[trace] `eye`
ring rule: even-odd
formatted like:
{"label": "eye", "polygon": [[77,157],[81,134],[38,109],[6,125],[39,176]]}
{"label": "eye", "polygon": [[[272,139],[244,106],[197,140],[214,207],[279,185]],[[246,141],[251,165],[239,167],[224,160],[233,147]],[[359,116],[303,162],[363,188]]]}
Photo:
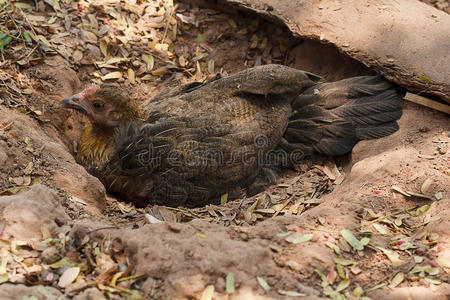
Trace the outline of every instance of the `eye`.
{"label": "eye", "polygon": [[104,108],[104,102],[98,101],[97,101],[93,103],[93,107],[97,110],[103,110]]}

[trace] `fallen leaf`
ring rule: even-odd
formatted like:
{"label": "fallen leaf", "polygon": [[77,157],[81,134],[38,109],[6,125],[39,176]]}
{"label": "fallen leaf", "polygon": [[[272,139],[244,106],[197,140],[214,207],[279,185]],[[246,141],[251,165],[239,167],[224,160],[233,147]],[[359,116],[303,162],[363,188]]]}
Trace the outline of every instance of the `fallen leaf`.
{"label": "fallen leaf", "polygon": [[436,263],[443,268],[450,268],[450,258],[446,257],[440,257],[436,259]]}
{"label": "fallen leaf", "polygon": [[227,202],[228,198],[228,194],[227,193],[222,195],[220,200],[221,204],[221,205],[225,205]]}
{"label": "fallen leaf", "polygon": [[336,264],[336,266],[337,272],[340,278],[343,279],[347,278],[345,271],[342,265],[340,264]]}
{"label": "fallen leaf", "polygon": [[147,221],[151,224],[154,224],[163,223],[162,221],[153,216],[149,214],[145,214],[145,217]]}
{"label": "fallen leaf", "polygon": [[406,192],[405,192],[399,187],[394,185],[390,188],[393,188],[391,189],[407,197],[408,197],[412,196],[410,195]]}
{"label": "fallen leaf", "polygon": [[388,258],[394,266],[398,266],[404,263],[399,257],[399,255],[397,252],[390,250],[378,246],[374,247],[376,248],[384,253]]}
{"label": "fallen leaf", "polygon": [[254,202],[244,213],[244,218],[246,222],[250,224],[252,221],[252,216],[255,209],[258,203],[258,201],[254,201]]}
{"label": "fallen leaf", "polygon": [[350,279],[347,278],[347,279],[342,280],[336,288],[336,292],[339,292],[345,290],[350,284]]}
{"label": "fallen leaf", "polygon": [[24,139],[24,141],[26,144],[26,150],[30,151],[28,152],[32,152],[34,151],[33,146],[33,145],[32,141],[30,137],[26,136]]}
{"label": "fallen leaf", "polygon": [[404,280],[405,276],[402,272],[398,272],[400,273],[397,273],[391,281],[391,282],[388,287],[390,288],[394,288],[398,286]]}
{"label": "fallen leaf", "polygon": [[349,230],[345,229],[342,229],[340,233],[349,244],[356,250],[363,250],[364,248],[364,247],[361,243]]}
{"label": "fallen leaf", "polygon": [[122,78],[122,73],[118,71],[114,72],[112,72],[108,73],[101,78],[104,81],[109,80]]}
{"label": "fallen leaf", "polygon": [[14,6],[21,9],[26,9],[31,8],[31,5],[28,3],[18,2],[14,2]]}
{"label": "fallen leaf", "polygon": [[230,294],[235,292],[235,285],[234,274],[232,273],[228,273],[226,277],[226,290],[227,294]]}
{"label": "fallen leaf", "polygon": [[338,264],[340,264],[344,266],[355,265],[358,263],[355,261],[342,258],[334,258],[334,262]]}
{"label": "fallen leaf", "polygon": [[416,210],[416,214],[419,215],[425,213],[430,207],[430,205],[426,204],[428,205],[424,205],[420,207]]}
{"label": "fallen leaf", "polygon": [[203,292],[202,296],[201,296],[200,300],[211,300],[213,299],[214,291],[215,289],[213,285],[208,285]]}
{"label": "fallen leaf", "polygon": [[9,280],[9,276],[6,272],[5,274],[1,274],[0,277],[0,284],[7,282]]}
{"label": "fallen leaf", "polygon": [[61,276],[59,280],[58,285],[59,287],[64,288],[66,287],[74,281],[78,276],[80,272],[80,268],[78,267],[71,267],[73,268],[68,268]]}
{"label": "fallen leaf", "polygon": [[292,291],[278,290],[278,293],[281,295],[289,297],[304,297],[308,295],[304,293],[295,292],[297,291]]}
{"label": "fallen leaf", "polygon": [[294,244],[303,243],[309,241],[313,236],[313,234],[306,234],[302,235],[297,233],[294,233],[286,238],[285,240],[289,242]]}
{"label": "fallen leaf", "polygon": [[144,54],[142,57],[147,66],[147,68],[146,68],[148,72],[153,70],[154,66],[154,59],[153,55],[149,54]]}
{"label": "fallen leaf", "polygon": [[333,249],[333,250],[336,254],[340,255],[341,251],[340,253],[340,248],[336,245],[330,242],[326,242],[326,246],[327,246],[332,249]]}
{"label": "fallen leaf", "polygon": [[380,234],[384,235],[388,234],[388,233],[382,225],[375,223],[374,222],[373,226]]}
{"label": "fallen leaf", "polygon": [[67,257],[65,257],[60,260],[52,264],[48,265],[48,267],[55,269],[57,269],[63,267],[70,266],[71,264]]}
{"label": "fallen leaf", "polygon": [[266,292],[270,290],[270,286],[268,284],[263,278],[259,277],[257,277],[257,280],[260,285]]}
{"label": "fallen leaf", "polygon": [[420,188],[422,194],[425,194],[426,193],[433,182],[433,180],[429,178],[427,178],[423,184],[422,183],[421,190]]}
{"label": "fallen leaf", "polygon": [[128,75],[128,78],[131,84],[135,84],[136,80],[135,82],[135,73],[133,69],[129,68],[127,71]]}
{"label": "fallen leaf", "polygon": [[429,283],[431,284],[440,285],[441,283],[441,281],[432,279],[430,278],[425,278],[424,280]]}

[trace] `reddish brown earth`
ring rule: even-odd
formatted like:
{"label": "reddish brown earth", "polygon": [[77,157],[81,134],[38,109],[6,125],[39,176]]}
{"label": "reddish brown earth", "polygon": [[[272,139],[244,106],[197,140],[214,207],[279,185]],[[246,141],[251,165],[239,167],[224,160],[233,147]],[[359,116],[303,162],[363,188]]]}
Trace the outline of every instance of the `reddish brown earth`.
{"label": "reddish brown earth", "polygon": [[[288,170],[278,185],[255,197],[192,210],[181,208],[150,207],[137,209],[106,194],[100,182],[75,163],[73,154],[84,120],[78,113],[63,110],[57,105],[61,99],[78,91],[92,82],[101,82],[92,73],[119,70],[125,74],[131,65],[137,73],[135,85],[127,75],[118,80],[141,103],[157,92],[180,83],[209,78],[208,61],[214,61],[214,72],[231,73],[262,63],[283,63],[320,74],[329,80],[373,72],[362,64],[342,55],[332,47],[292,38],[284,29],[243,14],[229,15],[193,8],[180,4],[177,11],[178,36],[172,42],[174,59],[179,65],[181,57],[189,61],[186,66],[168,70],[165,62],[171,55],[153,51],[157,73],[138,71],[145,65],[139,55],[133,64],[115,64],[113,69],[95,68],[91,62],[79,63],[42,50],[29,56],[31,62],[25,65],[17,63],[19,54],[7,50],[0,74],[3,81],[0,102],[0,299],[22,299],[26,296],[41,299],[55,299],[61,296],[77,299],[210,299],[207,294],[214,287],[213,299],[316,299],[345,297],[352,299],[448,299],[450,295],[450,183],[449,119],[446,115],[406,102],[399,132],[380,140],[360,142],[349,156],[334,158],[313,157],[297,170]],[[61,43],[69,49],[82,51],[84,60],[103,60],[99,45],[74,39]],[[370,237],[370,243],[357,252],[340,235],[342,229],[350,230],[359,240]],[[134,41],[128,55],[132,57],[147,46]],[[227,292],[227,274],[233,274],[235,293]],[[84,20],[90,12],[103,16],[97,6],[79,13]],[[166,28],[154,25],[155,35],[161,38]],[[406,197],[391,187],[419,195]],[[199,25],[187,27],[182,17]],[[308,241],[298,242],[307,234],[313,234]],[[274,218],[274,212],[281,209],[284,202],[287,206]],[[341,179],[332,171],[335,165],[339,171]],[[52,15],[50,7],[40,14]],[[111,42],[110,48],[122,46]],[[72,280],[60,279],[74,275]],[[338,246],[339,254],[331,248]]]}

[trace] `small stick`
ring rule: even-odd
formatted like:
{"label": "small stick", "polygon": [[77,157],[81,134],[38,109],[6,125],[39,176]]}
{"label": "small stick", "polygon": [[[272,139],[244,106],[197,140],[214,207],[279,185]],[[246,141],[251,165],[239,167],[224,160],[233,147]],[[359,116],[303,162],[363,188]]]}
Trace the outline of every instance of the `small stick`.
{"label": "small stick", "polygon": [[425,97],[414,94],[408,92],[404,98],[404,99],[417,104],[431,108],[435,110],[443,112],[447,114],[450,114],[450,105],[443,104]]}
{"label": "small stick", "polygon": [[273,214],[272,218],[274,218],[289,204],[296,195],[297,194],[293,194],[290,198],[285,201],[280,209]]}

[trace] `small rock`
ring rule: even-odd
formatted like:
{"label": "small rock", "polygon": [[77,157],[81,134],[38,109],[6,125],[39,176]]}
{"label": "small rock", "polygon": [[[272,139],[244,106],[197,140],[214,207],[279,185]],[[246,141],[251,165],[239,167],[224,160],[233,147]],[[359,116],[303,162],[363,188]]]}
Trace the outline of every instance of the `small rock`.
{"label": "small rock", "polygon": [[183,227],[178,224],[171,223],[167,223],[167,226],[169,230],[173,232],[178,233],[181,231],[182,228]]}
{"label": "small rock", "polygon": [[447,153],[447,147],[439,147],[438,150],[439,154],[443,155]]}
{"label": "small rock", "polygon": [[53,246],[46,249],[42,252],[40,257],[43,262],[47,264],[51,264],[55,262],[61,258],[61,256],[59,252],[56,248],[56,247]]}

